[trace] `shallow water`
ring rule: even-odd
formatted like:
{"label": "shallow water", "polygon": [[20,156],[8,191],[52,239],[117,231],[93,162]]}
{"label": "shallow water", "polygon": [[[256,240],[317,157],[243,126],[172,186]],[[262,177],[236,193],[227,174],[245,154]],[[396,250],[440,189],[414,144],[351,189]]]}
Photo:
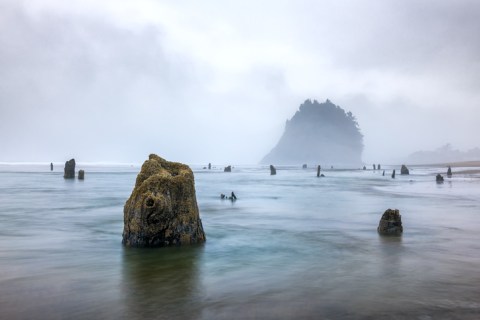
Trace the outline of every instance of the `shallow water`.
{"label": "shallow water", "polygon": [[[59,169],[51,173],[48,166],[0,165],[0,319],[145,319],[373,319],[377,318],[410,319],[478,319],[480,315],[480,182],[479,176],[455,176],[439,186],[434,180],[436,173],[446,171],[442,168],[413,168],[410,175],[390,179],[388,167],[385,177],[371,170],[325,170],[325,178],[317,178],[315,170],[279,166],[276,176],[270,176],[267,167],[237,167],[231,173],[194,167],[198,205],[208,241],[203,245],[181,248],[131,249],[122,247],[123,206],[132,190],[139,168],[124,166],[84,166],[86,181],[64,180]],[[399,208],[402,215],[404,233],[402,237],[381,237],[375,232],[379,219],[386,208]],[[236,202],[220,200],[219,194],[235,192],[238,198]]]}

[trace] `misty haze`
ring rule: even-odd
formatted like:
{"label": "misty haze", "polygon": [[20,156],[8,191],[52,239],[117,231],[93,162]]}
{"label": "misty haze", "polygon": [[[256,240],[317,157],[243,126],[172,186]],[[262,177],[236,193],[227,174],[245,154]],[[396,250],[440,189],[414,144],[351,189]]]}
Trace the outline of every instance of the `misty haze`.
{"label": "misty haze", "polygon": [[480,315],[480,216],[480,131],[479,120],[480,46],[480,3],[472,1],[269,1],[120,1],[0,0],[0,307],[1,319],[442,319],[478,319]]}

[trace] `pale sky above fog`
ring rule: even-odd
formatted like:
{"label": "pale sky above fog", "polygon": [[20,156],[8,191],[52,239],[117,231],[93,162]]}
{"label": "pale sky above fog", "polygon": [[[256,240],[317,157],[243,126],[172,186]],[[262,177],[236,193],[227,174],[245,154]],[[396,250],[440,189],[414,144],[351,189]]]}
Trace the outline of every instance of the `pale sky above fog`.
{"label": "pale sky above fog", "polygon": [[291,118],[304,99],[329,100],[356,115],[364,137],[365,149],[362,157],[366,163],[389,163],[418,150],[432,150],[448,142],[456,148],[464,150],[480,146],[480,104],[480,1],[401,0],[395,1],[259,1],[41,0],[36,1],[0,0],[0,161],[65,161],[74,156],[77,161],[143,162],[151,152],[168,159],[193,164],[213,163],[256,164],[277,142],[283,131],[286,119]]}

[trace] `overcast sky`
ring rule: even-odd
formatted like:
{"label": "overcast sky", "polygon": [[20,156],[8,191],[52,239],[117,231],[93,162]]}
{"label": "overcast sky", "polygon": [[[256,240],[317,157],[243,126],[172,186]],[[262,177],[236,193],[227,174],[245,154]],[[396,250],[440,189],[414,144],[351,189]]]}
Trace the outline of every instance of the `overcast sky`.
{"label": "overcast sky", "polygon": [[77,161],[143,162],[151,152],[168,159],[193,164],[213,163],[256,164],[277,142],[283,131],[286,119],[291,117],[305,99],[329,100],[357,116],[364,138],[365,147],[363,158],[366,163],[386,163],[396,161],[417,150],[432,150],[448,142],[456,148],[464,150],[480,146],[480,1],[453,0],[343,1],[260,1],[40,0],[36,1],[0,0],[0,161],[65,161],[74,156]]}

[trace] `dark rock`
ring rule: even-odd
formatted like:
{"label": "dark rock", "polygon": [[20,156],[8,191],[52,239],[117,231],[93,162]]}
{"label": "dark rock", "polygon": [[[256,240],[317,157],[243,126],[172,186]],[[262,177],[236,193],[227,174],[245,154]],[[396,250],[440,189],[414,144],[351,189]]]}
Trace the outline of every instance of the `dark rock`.
{"label": "dark rock", "polygon": [[137,177],[134,189],[130,197],[126,202],[124,208],[124,227],[122,243],[126,246],[139,247],[157,247],[185,245],[204,242],[206,239],[199,214],[195,191],[193,172],[188,166],[180,163],[169,162],[156,155],[150,154],[149,160],[145,161]]}
{"label": "dark rock", "polygon": [[276,175],[276,168],[272,165],[270,165],[270,169],[271,175]]}
{"label": "dark rock", "polygon": [[385,176],[385,170],[383,170],[382,176]]}
{"label": "dark rock", "polygon": [[222,193],[221,193],[220,197],[222,200],[226,199],[226,195]]}
{"label": "dark rock", "polygon": [[307,164],[303,164],[302,167],[303,169],[307,169]]}
{"label": "dark rock", "polygon": [[237,200],[237,198],[234,192],[232,190],[230,199],[233,200]]}
{"label": "dark rock", "polygon": [[401,175],[409,175],[409,169],[404,165],[402,165],[401,170]]}
{"label": "dark rock", "polygon": [[224,172],[231,172],[232,171],[232,167],[230,165],[224,168]]}
{"label": "dark rock", "polygon": [[377,166],[378,171],[379,170],[381,170],[381,165],[379,163]]}
{"label": "dark rock", "polygon": [[84,180],[84,170],[79,170],[78,175],[78,179],[80,180]]}
{"label": "dark rock", "polygon": [[64,174],[64,178],[67,179],[74,179],[75,177],[75,159],[71,159],[65,163]]}
{"label": "dark rock", "polygon": [[208,164],[208,169],[211,170],[211,163]]}
{"label": "dark rock", "polygon": [[394,180],[395,177],[395,169],[394,169],[391,176]]}
{"label": "dark rock", "polygon": [[376,169],[376,165],[374,163],[373,165],[373,169],[375,172]]}
{"label": "dark rock", "polygon": [[325,175],[323,174],[321,174],[320,177],[325,177]]}
{"label": "dark rock", "polygon": [[436,182],[439,183],[443,183],[444,181],[444,179],[442,175],[441,174],[437,174],[436,177]]}
{"label": "dark rock", "polygon": [[377,229],[378,233],[385,235],[401,235],[403,231],[403,228],[401,219],[401,215],[399,214],[399,210],[395,209],[396,210],[387,209],[382,216],[380,220],[379,225]]}
{"label": "dark rock", "polygon": [[321,176],[320,175],[321,167],[319,164],[317,167],[317,177]]}
{"label": "dark rock", "polygon": [[450,166],[448,166],[447,174],[448,175],[446,176],[450,178],[452,175],[452,171]]}
{"label": "dark rock", "polygon": [[53,171],[53,163],[51,163],[50,166],[51,171]]}
{"label": "dark rock", "polygon": [[334,104],[328,100],[324,103],[320,103],[316,101],[306,100],[292,118],[286,122],[284,133],[275,147],[261,160],[261,164],[267,164],[274,163],[278,164],[313,163],[328,163],[351,164],[358,165],[361,161],[361,157],[363,149],[363,136],[360,131],[357,121],[351,112],[347,112]]}
{"label": "dark rock", "polygon": [[363,166],[363,170],[366,170],[366,166]]}

